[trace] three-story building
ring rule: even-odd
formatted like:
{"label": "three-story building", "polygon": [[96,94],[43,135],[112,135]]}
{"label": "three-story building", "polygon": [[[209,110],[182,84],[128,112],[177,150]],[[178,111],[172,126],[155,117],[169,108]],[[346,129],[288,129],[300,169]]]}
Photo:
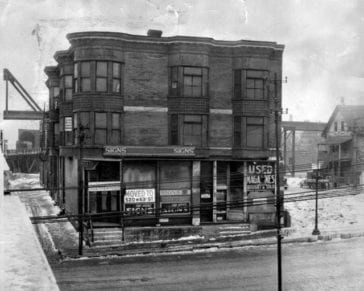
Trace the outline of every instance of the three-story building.
{"label": "three-story building", "polygon": [[143,224],[195,224],[232,220],[247,221],[274,220],[274,202],[248,208],[249,201],[260,198],[265,201],[274,201],[275,173],[271,158],[275,156],[275,121],[271,111],[281,107],[281,85],[283,45],[272,42],[250,41],[221,41],[210,38],[181,36],[163,37],[161,31],[149,30],[147,36],[110,32],[80,32],[66,35],[71,45],[68,50],[55,52],[56,66],[48,67],[44,70],[48,76],[47,84],[50,90],[48,135],[50,149],[43,176],[54,173],[51,188],[53,197],[70,213],[108,213],[124,211],[129,215],[144,214]]}

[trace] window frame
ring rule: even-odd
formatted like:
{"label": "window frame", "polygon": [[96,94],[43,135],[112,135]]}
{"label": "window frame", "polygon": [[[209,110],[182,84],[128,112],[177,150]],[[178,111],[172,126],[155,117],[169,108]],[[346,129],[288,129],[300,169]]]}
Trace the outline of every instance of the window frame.
{"label": "window frame", "polygon": [[[111,120],[110,125],[111,126],[110,133],[109,143],[112,145],[117,145],[121,143],[121,113],[117,112],[111,112],[110,116]],[[118,120],[118,126],[116,127],[114,127],[114,116],[117,115],[116,119]],[[117,133],[118,135],[118,139],[114,140],[114,134]]]}
{"label": "window frame", "polygon": [[[94,112],[94,144],[97,145],[103,145],[107,144],[108,140],[107,130],[108,128],[108,116],[107,112],[103,112],[99,111],[100,112]],[[97,115],[100,114],[104,114],[105,116],[105,127],[98,126],[97,121]],[[103,142],[101,143],[97,142],[97,133],[98,131],[106,133],[105,134],[105,138]]]}
{"label": "window frame", "polygon": [[233,143],[234,147],[236,147],[240,148],[242,144],[242,116],[234,116],[233,119],[233,127],[234,125],[233,131],[234,129],[233,138]]}
{"label": "window frame", "polygon": [[[209,68],[202,66],[169,66],[169,95],[173,97],[199,98],[207,98],[209,94]],[[190,79],[190,84],[186,84],[189,77]]]}
{"label": "window frame", "polygon": [[[265,118],[260,116],[248,116],[250,117],[246,117],[246,124],[245,128],[246,140],[246,145],[244,145],[248,148],[257,148],[261,149],[265,148],[265,141],[266,143],[265,136]],[[249,128],[255,128],[253,127],[261,129],[261,137],[260,135],[261,140],[260,145],[252,144],[248,143],[253,139],[249,138]],[[257,136],[257,134],[253,134],[253,136]]]}
{"label": "window frame", "polygon": [[[73,79],[74,87],[74,92],[79,93],[97,93],[102,94],[106,93],[113,94],[122,94],[123,78],[123,63],[114,61],[104,60],[84,60],[82,61],[78,61],[74,63],[74,75]],[[101,63],[106,63],[106,70],[103,74],[98,68]],[[83,65],[87,65],[85,64],[89,64],[89,70],[88,74],[83,71]],[[84,89],[83,81],[88,80],[89,84],[89,88]],[[102,80],[106,87],[104,88],[100,88],[97,82]],[[115,72],[115,64],[118,67]],[[116,81],[119,84],[115,85]]]}
{"label": "window frame", "polygon": [[[186,114],[183,118],[183,145],[186,146],[192,146],[201,147],[203,144],[203,119],[202,115],[198,115]],[[200,129],[199,135],[193,134],[194,132],[194,126],[197,126],[195,125],[199,125]],[[190,134],[186,134],[186,129],[190,127],[191,125],[191,132]],[[193,142],[194,138],[195,138],[197,137],[199,138],[199,142],[198,144]],[[192,142],[187,144],[186,137],[189,137]],[[195,117],[197,117],[201,120],[196,120],[198,119]],[[190,120],[187,119],[191,118],[190,119]]]}

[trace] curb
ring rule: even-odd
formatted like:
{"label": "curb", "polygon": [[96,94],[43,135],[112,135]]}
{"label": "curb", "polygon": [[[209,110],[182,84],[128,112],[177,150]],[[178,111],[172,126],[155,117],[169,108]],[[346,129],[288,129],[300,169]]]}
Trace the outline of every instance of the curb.
{"label": "curb", "polygon": [[[209,249],[229,249],[241,247],[267,246],[276,244],[276,238],[273,236],[266,237],[261,237],[242,240],[242,238],[233,240],[233,237],[222,240],[222,238],[217,239],[203,240],[199,239],[197,240],[175,241],[165,242],[167,241],[146,243],[131,243],[127,245],[117,247],[101,248],[99,250],[91,249],[84,249],[84,256],[79,256],[75,250],[66,250],[62,255],[63,259],[75,259],[88,257],[93,258],[113,255],[122,257],[125,256],[151,255],[168,254],[186,252],[194,252],[203,251]],[[321,241],[330,241],[333,239],[346,239],[358,237],[364,237],[364,231],[359,232],[345,233],[338,233],[338,232],[322,235],[314,235],[299,237],[282,237],[282,244],[299,243],[311,243]],[[262,233],[256,234],[258,237]]]}

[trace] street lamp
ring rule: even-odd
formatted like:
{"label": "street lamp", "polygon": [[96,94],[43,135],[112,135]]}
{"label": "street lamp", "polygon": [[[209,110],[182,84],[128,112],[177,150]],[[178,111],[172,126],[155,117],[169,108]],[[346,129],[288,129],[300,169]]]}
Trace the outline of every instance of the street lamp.
{"label": "street lamp", "polygon": [[319,145],[318,143],[317,159],[316,176],[316,186],[315,193],[316,191],[315,200],[315,225],[314,229],[312,233],[312,235],[320,235],[320,232],[318,228],[318,190],[319,172],[319,161],[318,157],[319,153]]}

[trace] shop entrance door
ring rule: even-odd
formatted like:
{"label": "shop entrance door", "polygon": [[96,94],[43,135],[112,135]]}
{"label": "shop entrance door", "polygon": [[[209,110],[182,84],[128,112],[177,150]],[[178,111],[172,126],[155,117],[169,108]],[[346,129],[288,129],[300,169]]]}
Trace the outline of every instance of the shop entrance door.
{"label": "shop entrance door", "polygon": [[201,223],[208,223],[213,221],[213,183],[212,172],[213,166],[212,162],[204,161],[202,163],[201,161],[200,184],[200,219]]}
{"label": "shop entrance door", "polygon": [[[90,182],[88,190],[89,208],[89,213],[98,214],[105,214],[103,215],[98,215],[93,217],[93,221],[95,222],[97,226],[106,226],[111,225],[116,223],[119,224],[120,222],[120,215],[117,213],[120,212],[121,199],[120,190],[120,182]],[[115,212],[115,214],[112,213]]]}

